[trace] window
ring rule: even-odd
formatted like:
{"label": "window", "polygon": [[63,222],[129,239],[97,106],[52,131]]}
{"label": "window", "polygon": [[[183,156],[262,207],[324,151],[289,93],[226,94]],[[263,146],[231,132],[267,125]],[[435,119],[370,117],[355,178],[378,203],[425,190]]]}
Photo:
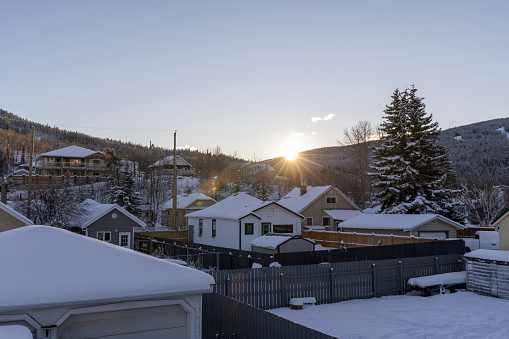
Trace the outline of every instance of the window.
{"label": "window", "polygon": [[122,247],[130,248],[130,233],[126,232],[122,232],[120,233],[119,234],[119,245]]}
{"label": "window", "polygon": [[245,226],[245,233],[246,235],[250,235],[254,234],[254,224],[252,223],[246,223]]}
{"label": "window", "polygon": [[308,226],[312,226],[313,224],[313,218],[311,217],[307,217],[306,220],[306,225]]}
{"label": "window", "polygon": [[328,217],[322,217],[322,225],[325,226],[330,226],[330,218]]}
{"label": "window", "polygon": [[329,204],[335,204],[337,201],[336,197],[332,196],[328,197],[326,197],[326,203]]}
{"label": "window", "polygon": [[199,234],[197,235],[202,236],[203,234],[203,219],[199,219]]}
{"label": "window", "polygon": [[97,234],[97,239],[100,240],[107,242],[111,242],[111,232],[107,231],[98,231]]}
{"label": "window", "polygon": [[273,232],[276,233],[293,233],[293,225],[274,225],[273,228]]}
{"label": "window", "polygon": [[262,228],[262,235],[266,235],[264,234],[270,233],[271,229],[270,231],[271,223],[263,223],[261,224]]}
{"label": "window", "polygon": [[212,219],[212,237],[215,237],[216,235],[216,219]]}

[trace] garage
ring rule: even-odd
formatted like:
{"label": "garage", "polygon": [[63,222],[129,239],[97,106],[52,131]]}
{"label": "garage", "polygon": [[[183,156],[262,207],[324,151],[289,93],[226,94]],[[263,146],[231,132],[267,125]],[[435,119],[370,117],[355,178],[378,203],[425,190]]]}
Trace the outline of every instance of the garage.
{"label": "garage", "polygon": [[58,328],[58,338],[113,338],[117,339],[138,338],[185,338],[187,335],[187,316],[185,311],[178,305],[164,306],[114,311],[72,315],[63,322]]}

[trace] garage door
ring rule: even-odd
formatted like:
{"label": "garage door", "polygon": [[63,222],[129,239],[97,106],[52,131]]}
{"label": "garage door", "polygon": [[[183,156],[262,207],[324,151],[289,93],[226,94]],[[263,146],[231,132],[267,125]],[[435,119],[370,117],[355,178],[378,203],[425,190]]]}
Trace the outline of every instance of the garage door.
{"label": "garage door", "polygon": [[107,338],[124,339],[147,338],[155,339],[164,338],[187,338],[187,314],[182,308],[177,305],[163,306],[146,308],[72,315],[58,327],[58,338],[62,339],[95,338]]}
{"label": "garage door", "polygon": [[446,239],[447,239],[447,234],[446,232],[442,232],[438,231],[436,232],[419,232],[419,237],[429,238]]}

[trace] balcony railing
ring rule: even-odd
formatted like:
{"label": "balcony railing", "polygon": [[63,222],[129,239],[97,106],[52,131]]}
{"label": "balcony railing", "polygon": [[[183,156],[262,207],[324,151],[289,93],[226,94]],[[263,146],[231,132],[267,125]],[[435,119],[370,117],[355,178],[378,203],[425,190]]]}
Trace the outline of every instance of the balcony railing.
{"label": "balcony railing", "polygon": [[106,169],[106,164],[89,163],[73,162],[47,162],[41,161],[36,163],[36,168],[48,168],[46,169],[53,168],[75,168],[96,169]]}

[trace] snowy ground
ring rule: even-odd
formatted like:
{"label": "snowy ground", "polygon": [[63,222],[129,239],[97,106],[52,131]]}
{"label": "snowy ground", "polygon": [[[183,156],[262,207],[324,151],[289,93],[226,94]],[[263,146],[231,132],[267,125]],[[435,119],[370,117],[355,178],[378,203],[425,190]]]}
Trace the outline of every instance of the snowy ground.
{"label": "snowy ground", "polygon": [[453,294],[435,295],[430,297],[410,296],[394,296],[361,300],[354,300],[331,304],[311,306],[304,306],[304,310],[292,310],[285,308],[270,310],[270,312],[298,323],[339,338],[494,338],[509,338],[509,300],[505,300],[477,295],[469,292],[459,292]]}

